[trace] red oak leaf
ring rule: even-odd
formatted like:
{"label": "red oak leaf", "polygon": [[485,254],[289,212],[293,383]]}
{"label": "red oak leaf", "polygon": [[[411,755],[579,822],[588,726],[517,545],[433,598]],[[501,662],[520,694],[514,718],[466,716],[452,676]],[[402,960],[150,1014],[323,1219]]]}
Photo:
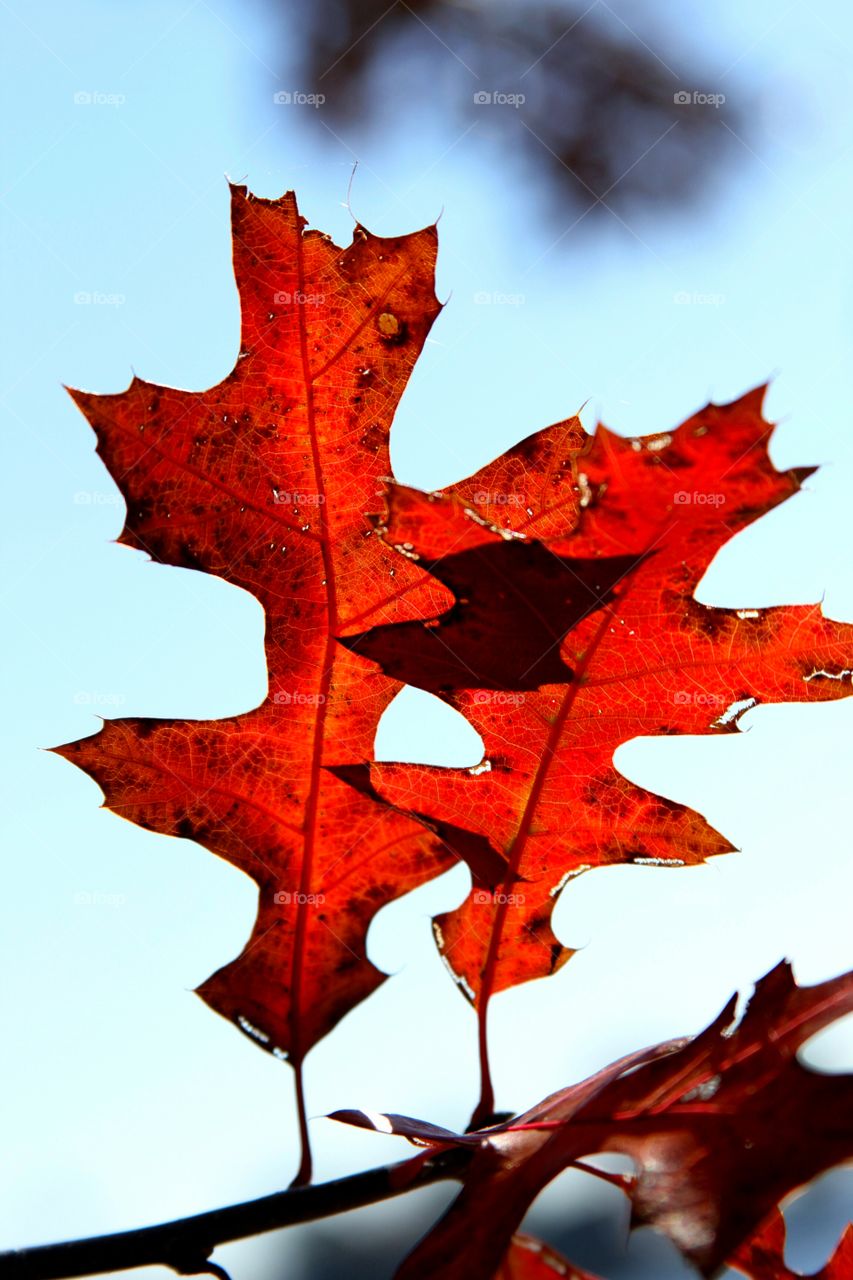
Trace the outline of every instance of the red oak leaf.
{"label": "red oak leaf", "polygon": [[501,1264],[495,1273],[494,1280],[553,1280],[558,1277],[562,1280],[599,1280],[591,1273],[581,1270],[539,1240],[523,1234],[517,1234],[513,1238]]}
{"label": "red oak leaf", "polygon": [[729,1265],[754,1280],[848,1280],[853,1274],[853,1224],[848,1225],[834,1253],[821,1270],[807,1277],[790,1270],[784,1263],[784,1254],[786,1239],[786,1229],[784,1217],[778,1210],[774,1210],[755,1236],[742,1244],[728,1261]]}
{"label": "red oak leaf", "polygon": [[[318,232],[306,232],[292,195],[266,202],[233,188],[234,268],[242,307],[241,349],[234,371],[208,392],[185,392],[134,381],[116,396],[71,392],[97,433],[98,449],[128,503],[121,541],[163,563],[214,573],[254,594],[265,609],[269,696],[252,712],[217,721],[129,720],[108,722],[97,736],[57,749],[99,782],[111,810],[154,831],[194,839],[256,880],[260,891],[256,924],[242,954],[203,983],[198,992],[209,1005],[296,1068],[303,1142],[307,1134],[301,1064],[312,1046],[384,979],[364,954],[367,927],[380,907],[441,871],[456,857],[466,858],[479,884],[504,877],[507,865],[487,840],[425,815],[426,823],[381,801],[366,776],[377,722],[399,686],[337,640],[367,627],[434,615],[454,602],[448,589],[377,537],[370,521],[389,473],[388,437],[394,410],[439,307],[434,293],[435,227],[399,238],[377,238],[359,226],[346,250]],[[578,505],[572,459],[583,431],[574,419],[515,447],[485,473],[457,486],[463,499],[479,502],[492,524],[503,517],[503,489],[525,482],[548,494],[538,527],[548,537]]]}
{"label": "red oak leaf", "polygon": [[[605,1175],[631,1197],[633,1226],[650,1225],[667,1235],[704,1276],[712,1276],[728,1258],[762,1258],[761,1247],[745,1246],[782,1198],[830,1167],[853,1156],[853,1075],[824,1075],[801,1066],[796,1052],[816,1032],[853,1009],[853,973],[807,988],[797,987],[787,964],[781,964],[760,981],[739,1024],[734,1025],[735,997],[712,1024],[695,1038],[665,1043],[621,1060],[585,1081],[555,1094],[514,1120],[462,1135],[404,1117],[339,1111],[332,1118],[405,1137],[436,1152],[456,1145],[474,1150],[459,1179],[464,1183],[458,1199],[397,1272],[400,1280],[489,1280],[536,1195],[565,1168],[584,1168],[583,1158],[607,1151],[628,1155],[636,1167],[635,1175]],[[778,1273],[756,1272],[756,1280]],[[838,1257],[848,1259],[844,1242]]]}
{"label": "red oak leaf", "polygon": [[[616,746],[638,735],[733,732],[743,708],[758,702],[819,701],[848,695],[853,657],[853,627],[824,618],[819,606],[732,610],[701,605],[692,594],[718,549],[738,531],[797,491],[806,471],[776,472],[766,452],[771,429],[761,415],[761,389],[729,405],[707,407],[670,434],[627,441],[601,428],[572,458],[578,501],[552,508],[534,473],[478,477],[484,492],[504,483],[501,527],[482,518],[470,495],[428,495],[392,487],[382,531],[385,540],[419,562],[456,594],[456,604],[436,619],[375,628],[346,642],[399,679],[434,690],[466,716],[486,744],[483,764],[467,771],[397,763],[372,766],[374,789],[403,811],[423,813],[488,840],[508,868],[501,882],[476,886],[462,907],[436,920],[436,938],[446,961],[481,1012],[481,1039],[489,997],[508,986],[555,971],[569,956],[550,929],[554,899],[570,878],[593,867],[636,861],[668,866],[693,865],[733,847],[697,813],[636,786],[618,772],[612,760]],[[478,1118],[483,1123],[492,1105],[488,1078]]]}
{"label": "red oak leaf", "polygon": [[207,392],[185,392],[133,380],[128,390],[114,396],[71,392],[96,431],[98,449],[128,504],[121,541],[163,563],[214,573],[255,595],[265,610],[269,695],[258,709],[220,721],[126,720],[107,722],[97,736],[57,749],[99,782],[111,810],[154,831],[193,839],[248,874],[259,886],[258,920],[242,953],[198,988],[207,1004],[299,1069],[309,1049],[385,978],[365,958],[365,935],[376,910],[448,866],[452,856],[422,824],[355,790],[333,773],[335,767],[370,761],[377,720],[399,686],[336,643],[340,630],[445,608],[450,596],[415,565],[400,558],[374,535],[368,519],[389,472],[388,435],[395,408],[439,306],[434,294],[435,227],[397,238],[379,238],[358,227],[345,250],[305,226],[292,193],[276,201],[256,199],[239,186],[232,189],[234,264],[242,311],[241,349],[234,371]]}

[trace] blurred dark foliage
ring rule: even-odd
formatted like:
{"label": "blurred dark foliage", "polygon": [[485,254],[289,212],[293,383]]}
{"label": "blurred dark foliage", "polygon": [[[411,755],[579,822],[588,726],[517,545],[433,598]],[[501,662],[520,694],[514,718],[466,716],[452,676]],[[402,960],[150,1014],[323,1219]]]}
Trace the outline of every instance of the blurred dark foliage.
{"label": "blurred dark foliage", "polygon": [[[644,205],[683,207],[704,195],[710,179],[737,156],[746,111],[701,99],[718,93],[710,71],[682,53],[671,19],[665,30],[665,43],[645,25],[632,29],[602,0],[576,6],[552,0],[492,4],[458,0],[314,0],[299,11],[292,35],[300,50],[305,89],[326,95],[321,115],[337,130],[357,121],[375,124],[392,134],[401,96],[426,128],[437,118],[455,120],[461,131],[473,124],[533,177],[543,174],[562,208],[569,203],[576,214],[602,212],[606,205],[621,216]],[[524,94],[521,106],[494,98]],[[491,94],[491,103],[476,102],[484,94]],[[645,12],[654,16],[654,0]]]}
{"label": "blurred dark foliage", "polygon": [[[676,1253],[673,1247],[652,1232],[647,1232],[640,1258],[627,1253],[627,1205],[622,1213],[619,1205],[611,1215],[590,1216],[567,1225],[552,1220],[547,1235],[549,1243],[578,1265],[613,1280],[695,1280],[696,1274]],[[391,1280],[399,1264],[414,1244],[411,1226],[406,1233],[386,1229],[380,1239],[361,1232],[356,1238],[330,1227],[316,1231],[302,1246],[303,1250],[297,1261],[282,1251],[285,1262],[271,1265],[263,1280]]]}

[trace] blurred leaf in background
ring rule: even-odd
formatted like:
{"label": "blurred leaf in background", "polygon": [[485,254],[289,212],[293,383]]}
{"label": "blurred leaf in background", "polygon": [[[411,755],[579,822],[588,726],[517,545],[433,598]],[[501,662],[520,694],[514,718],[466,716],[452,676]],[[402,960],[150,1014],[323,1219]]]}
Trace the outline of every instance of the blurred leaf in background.
{"label": "blurred leaf in background", "polygon": [[585,6],[549,2],[490,4],[469,0],[319,0],[302,12],[288,34],[299,52],[306,93],[324,94],[323,117],[337,130],[366,125],[387,133],[413,107],[425,125],[438,116],[451,119],[466,133],[476,128],[485,142],[496,143],[518,177],[545,178],[558,210],[570,206],[578,219],[610,213],[620,218],[644,207],[679,210],[694,206],[736,156],[747,113],[741,88],[736,111],[718,81],[725,80],[685,49],[685,33],[656,0],[626,20],[603,0]]}

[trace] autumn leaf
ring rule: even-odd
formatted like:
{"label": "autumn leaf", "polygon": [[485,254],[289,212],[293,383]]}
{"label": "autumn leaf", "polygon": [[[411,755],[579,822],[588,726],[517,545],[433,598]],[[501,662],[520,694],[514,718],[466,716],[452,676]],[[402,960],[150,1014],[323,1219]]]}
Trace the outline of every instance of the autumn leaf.
{"label": "autumn leaf", "polygon": [[[439,307],[434,294],[435,227],[394,239],[374,237],[359,225],[347,250],[305,227],[291,193],[278,202],[257,199],[233,187],[234,264],[242,311],[241,347],[235,369],[222,383],[201,394],[154,386],[137,379],[117,396],[71,392],[96,431],[99,451],[128,503],[121,541],[163,563],[214,573],[254,594],[265,610],[269,697],[253,712],[217,721],[127,720],[108,722],[97,736],[57,749],[99,782],[111,810],[154,831],[194,839],[250,876],[260,887],[257,921],[243,952],[200,986],[201,997],[265,1048],[295,1065],[303,1140],[307,1137],[301,1065],[311,1047],[384,979],[365,957],[366,928],[380,907],[464,857],[478,883],[493,883],[508,870],[487,840],[428,815],[403,814],[379,798],[367,774],[377,722],[399,686],[337,638],[400,620],[433,616],[454,603],[449,590],[377,537],[368,516],[377,510],[390,471],[388,437],[394,410]],[[536,483],[547,489],[550,506],[540,524],[546,537],[577,504],[572,458],[582,428],[572,419],[518,446],[483,473],[458,486],[459,497],[479,500],[492,523],[503,514],[498,490],[493,504],[483,484]]]}
{"label": "autumn leaf", "polygon": [[524,1234],[515,1234],[495,1275],[493,1280],[552,1280],[557,1277],[561,1280],[599,1280],[592,1273],[582,1271],[542,1242]]}
{"label": "autumn leaf", "polygon": [[395,554],[374,535],[368,520],[389,471],[388,438],[392,415],[439,307],[434,294],[435,227],[397,238],[378,238],[358,226],[346,250],[305,225],[292,194],[270,202],[233,187],[234,266],[242,310],[242,344],[234,371],[209,391],[191,393],[135,380],[116,395],[71,394],[96,431],[98,450],[128,504],[121,541],[160,562],[213,573],[252,593],[265,609],[269,693],[260,708],[218,721],[131,719],[107,722],[99,734],[57,750],[93,776],[114,812],[156,832],[193,839],[253,878],[259,889],[258,919],[243,952],[200,985],[198,995],[264,1047],[299,1066],[310,1048],[385,978],[365,958],[365,935],[378,908],[435,875],[453,861],[451,855],[423,825],[349,786],[333,770],[370,761],[377,721],[399,686],[336,643],[337,633],[361,624],[387,622],[447,606],[450,596],[414,564]]}
{"label": "autumn leaf", "polygon": [[[453,607],[431,620],[373,628],[346,642],[396,678],[429,689],[462,713],[482,736],[486,751],[481,765],[467,770],[385,763],[372,766],[373,788],[402,811],[425,813],[490,841],[508,873],[488,886],[476,882],[465,904],[435,920],[438,949],[481,1014],[481,1040],[490,995],[522,981],[555,972],[570,956],[550,928],[555,899],[569,879],[591,868],[630,862],[667,866],[695,865],[733,848],[700,814],[631,783],[613,765],[615,747],[637,736],[736,732],[742,710],[759,702],[819,701],[848,695],[853,657],[853,628],[824,618],[818,606],[734,610],[700,605],[693,593],[716,552],[731,536],[793,494],[809,471],[776,472],[766,452],[771,430],[761,413],[762,388],[730,405],[710,405],[669,434],[627,440],[600,428],[591,440],[576,439],[570,463],[575,501],[567,500],[565,478],[559,505],[551,501],[548,478],[531,466],[508,476],[499,461],[479,475],[480,492],[492,505],[485,515],[471,492],[430,495],[392,486],[381,532],[387,543],[417,560],[456,595]],[[482,1124],[492,1104],[488,1077],[478,1117]],[[501,523],[493,519],[498,497]]]}
{"label": "autumn leaf", "polygon": [[743,1243],[728,1261],[729,1265],[754,1280],[848,1280],[853,1273],[853,1224],[848,1225],[836,1249],[824,1267],[818,1272],[806,1277],[789,1269],[784,1262],[786,1231],[785,1221],[780,1211],[774,1210],[754,1237]]}
{"label": "autumn leaf", "polygon": [[[459,1176],[464,1185],[458,1199],[398,1271],[398,1280],[490,1280],[536,1195],[565,1168],[584,1168],[584,1158],[611,1151],[631,1157],[634,1175],[602,1175],[621,1186],[631,1201],[633,1226],[649,1225],[668,1236],[705,1277],[713,1275],[731,1255],[757,1257],[757,1250],[737,1255],[783,1198],[825,1170],[853,1156],[853,1075],[824,1075],[800,1064],[796,1052],[818,1031],[853,1009],[853,972],[811,987],[797,987],[788,964],[781,964],[760,981],[739,1023],[735,1020],[735,996],[707,1029],[692,1039],[664,1043],[621,1060],[585,1081],[555,1094],[516,1119],[474,1133],[460,1134],[404,1117],[351,1111],[334,1113],[333,1119],[402,1136],[437,1153],[454,1145],[473,1149],[473,1156]],[[766,1280],[771,1273],[759,1269],[754,1280]]]}

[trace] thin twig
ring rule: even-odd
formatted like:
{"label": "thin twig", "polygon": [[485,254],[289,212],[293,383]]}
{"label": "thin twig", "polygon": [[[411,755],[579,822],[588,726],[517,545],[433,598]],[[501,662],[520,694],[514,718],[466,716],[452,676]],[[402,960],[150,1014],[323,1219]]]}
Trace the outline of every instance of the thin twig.
{"label": "thin twig", "polygon": [[222,1269],[208,1261],[211,1253],[220,1244],[363,1207],[442,1180],[459,1178],[471,1153],[455,1148],[426,1161],[422,1156],[321,1184],[296,1188],[163,1224],[97,1237],[16,1250],[0,1254],[0,1277],[4,1280],[62,1280],[152,1265],[165,1265],[184,1275],[211,1272],[222,1278]]}

